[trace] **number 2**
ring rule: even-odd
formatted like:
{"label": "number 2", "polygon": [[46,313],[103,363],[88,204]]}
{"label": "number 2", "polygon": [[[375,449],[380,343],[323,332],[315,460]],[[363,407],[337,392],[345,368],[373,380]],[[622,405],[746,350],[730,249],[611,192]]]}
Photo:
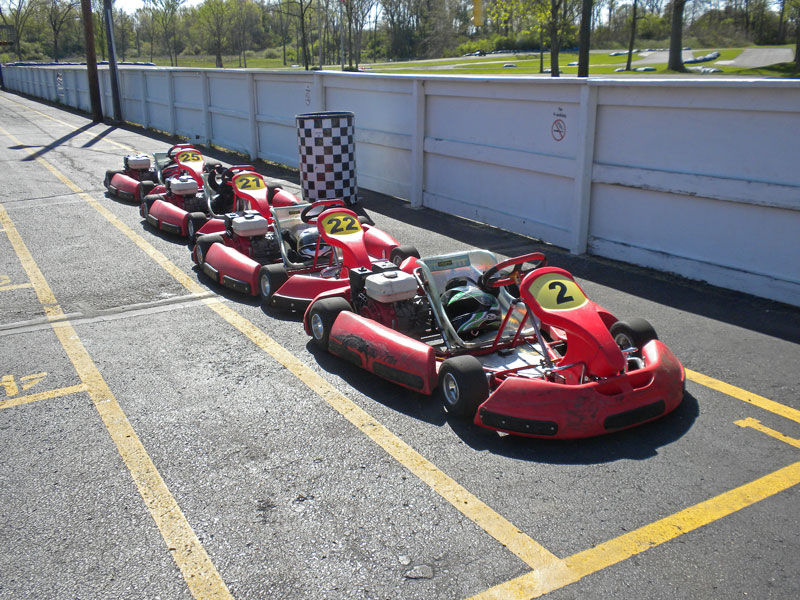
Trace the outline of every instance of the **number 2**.
{"label": "number 2", "polygon": [[556,299],[556,303],[560,305],[561,304],[570,302],[574,301],[574,296],[566,295],[567,287],[565,284],[559,281],[553,281],[548,285],[548,289],[553,290],[559,290]]}
{"label": "number 2", "polygon": [[332,226],[329,232],[332,235],[336,235],[345,233],[358,231],[358,228],[355,224],[355,218],[348,216],[342,217],[332,217],[328,221]]}

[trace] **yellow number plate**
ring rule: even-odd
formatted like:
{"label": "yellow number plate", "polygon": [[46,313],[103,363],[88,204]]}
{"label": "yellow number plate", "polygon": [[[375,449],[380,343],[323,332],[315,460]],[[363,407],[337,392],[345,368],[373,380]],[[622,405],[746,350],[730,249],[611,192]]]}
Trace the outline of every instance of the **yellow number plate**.
{"label": "yellow number plate", "polygon": [[242,190],[256,190],[265,188],[266,186],[262,178],[251,175],[242,175],[236,177],[234,181],[236,188]]}
{"label": "yellow number plate", "polygon": [[334,213],[325,217],[321,222],[321,226],[328,235],[335,236],[343,236],[360,232],[362,229],[360,222],[354,216],[344,213]]}
{"label": "yellow number plate", "polygon": [[537,278],[529,288],[530,293],[544,310],[572,310],[582,306],[588,301],[576,283],[570,279],[558,273],[550,273]]}
{"label": "yellow number plate", "polygon": [[201,154],[195,150],[186,150],[178,153],[176,157],[178,161],[183,163],[190,162],[202,162],[203,158]]}

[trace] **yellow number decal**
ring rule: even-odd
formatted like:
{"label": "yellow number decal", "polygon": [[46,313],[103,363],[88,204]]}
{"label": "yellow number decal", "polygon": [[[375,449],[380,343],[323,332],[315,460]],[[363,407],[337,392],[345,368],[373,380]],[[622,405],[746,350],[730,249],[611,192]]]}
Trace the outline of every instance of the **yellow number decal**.
{"label": "yellow number decal", "polygon": [[359,232],[363,229],[356,217],[343,213],[335,213],[325,217],[321,224],[326,233],[333,236],[342,236]]}
{"label": "yellow number decal", "polygon": [[558,273],[550,273],[537,278],[529,288],[530,293],[543,309],[550,310],[570,310],[582,307],[588,300],[574,281]]}
{"label": "yellow number decal", "polygon": [[177,154],[177,160],[182,163],[189,162],[199,162],[203,161],[201,154],[195,150],[186,150]]}
{"label": "yellow number decal", "polygon": [[243,175],[235,178],[235,184],[238,190],[254,190],[266,188],[264,181],[260,177],[249,175]]}

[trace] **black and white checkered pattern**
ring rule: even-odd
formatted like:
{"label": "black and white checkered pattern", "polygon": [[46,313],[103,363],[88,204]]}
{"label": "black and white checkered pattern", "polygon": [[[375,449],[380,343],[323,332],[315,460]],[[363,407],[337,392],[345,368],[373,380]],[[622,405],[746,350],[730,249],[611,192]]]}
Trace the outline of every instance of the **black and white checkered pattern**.
{"label": "black and white checkered pattern", "polygon": [[325,199],[343,199],[349,204],[355,204],[357,200],[357,189],[354,132],[354,115],[350,112],[323,112],[296,115],[300,161],[300,173],[303,197],[308,202]]}

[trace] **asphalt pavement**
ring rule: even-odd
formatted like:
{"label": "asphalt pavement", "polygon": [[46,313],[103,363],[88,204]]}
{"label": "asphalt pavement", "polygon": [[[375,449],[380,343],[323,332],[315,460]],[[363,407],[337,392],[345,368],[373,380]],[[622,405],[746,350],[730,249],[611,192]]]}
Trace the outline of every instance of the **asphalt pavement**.
{"label": "asphalt pavement", "polygon": [[[2,91],[0,108],[0,599],[219,598],[255,599],[640,598],[797,598],[800,594],[797,572],[800,463],[800,312],[795,308],[626,264],[566,252],[535,240],[426,209],[414,210],[401,200],[362,190],[359,211],[424,256],[481,246],[505,256],[543,250],[551,263],[573,272],[590,297],[621,318],[645,316],[687,368],[686,396],[676,413],[636,429],[592,439],[560,442],[501,435],[463,423],[444,412],[440,400],[403,390],[312,347],[298,315],[270,308],[212,283],[194,267],[185,241],[153,230],[142,221],[136,206],[107,196],[102,182],[106,169],[120,168],[125,153],[163,151],[176,140],[143,129],[93,124],[83,115]],[[257,164],[270,181],[298,193],[297,174],[280,166]],[[231,165],[244,158],[210,148],[205,154]]]}

